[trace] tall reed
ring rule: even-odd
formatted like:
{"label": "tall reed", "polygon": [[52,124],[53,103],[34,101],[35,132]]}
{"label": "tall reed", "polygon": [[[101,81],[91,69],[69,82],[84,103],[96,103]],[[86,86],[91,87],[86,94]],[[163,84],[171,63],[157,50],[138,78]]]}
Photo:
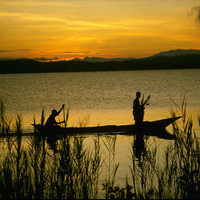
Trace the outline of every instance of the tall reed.
{"label": "tall reed", "polygon": [[63,116],[64,126],[66,129],[68,121],[69,117],[69,110],[70,110],[68,106],[67,113],[65,113],[65,108],[63,108]]}
{"label": "tall reed", "polygon": [[106,135],[104,140],[103,141],[105,148],[105,153],[104,151],[105,157],[105,159],[103,163],[105,167],[106,171],[106,176],[103,184],[103,190],[105,190],[105,197],[106,199],[121,198],[124,196],[123,193],[123,188],[121,191],[120,187],[115,185],[115,182],[116,176],[119,166],[120,163],[115,164],[116,147],[115,149],[116,144],[116,140],[117,136],[115,135],[109,136],[111,135]]}
{"label": "tall reed", "polygon": [[5,157],[0,160],[0,198],[13,199],[42,199],[46,198],[49,199],[53,198],[60,199],[83,199],[96,198],[98,193],[98,182],[101,166],[101,162],[99,137],[93,139],[94,143],[94,149],[91,151],[84,147],[84,138],[77,136],[68,136],[60,138],[58,145],[58,151],[52,151],[47,145],[47,141],[45,137],[37,137],[37,133],[29,138],[28,147],[25,148],[22,144],[21,135],[22,137],[22,118],[18,115],[16,119],[16,125],[17,137],[12,146]]}
{"label": "tall reed", "polygon": [[44,125],[45,123],[45,111],[46,110],[42,109],[41,118],[41,125]]}
{"label": "tall reed", "polygon": [[[63,136],[57,142],[57,151],[53,151],[47,144],[48,142],[46,137],[40,137],[36,134],[29,138],[29,142],[27,147],[23,146],[22,138],[23,130],[23,121],[21,116],[17,115],[15,122],[15,130],[17,134],[16,140],[8,141],[9,150],[6,152],[5,157],[1,157],[0,162],[0,198],[3,199],[63,199],[84,199],[97,198],[99,189],[99,179],[103,166],[106,171],[106,175],[102,186],[104,193],[106,199],[137,199],[141,198],[156,199],[168,199],[199,198],[200,194],[200,147],[199,140],[193,128],[193,123],[192,119],[187,117],[186,108],[186,100],[184,99],[182,105],[175,111],[171,109],[171,116],[182,115],[182,124],[177,123],[173,123],[172,131],[176,135],[176,139],[166,148],[164,156],[160,161],[157,156],[158,149],[157,145],[153,146],[144,137],[144,145],[146,150],[141,155],[140,159],[137,158],[136,151],[135,137],[131,136],[133,140],[131,144],[131,163],[130,167],[131,177],[124,175],[125,180],[124,187],[120,187],[116,182],[117,173],[121,163],[116,161],[115,157],[116,153],[116,142],[117,136],[107,136],[103,137],[105,160],[102,161],[101,153],[100,136],[94,137],[93,141],[94,147],[92,150],[84,146],[84,137],[78,136]],[[4,122],[6,121],[5,112],[2,107],[1,116],[1,131],[5,131],[7,126]],[[44,112],[42,112],[40,121],[44,123]],[[80,126],[85,126],[85,122],[81,122]],[[65,113],[66,119],[69,117],[69,111],[67,117]]]}
{"label": "tall reed", "polygon": [[6,113],[6,101],[3,99],[1,99],[0,102],[0,133],[3,134],[9,134],[7,133],[11,132],[11,124],[12,120]]}
{"label": "tall reed", "polygon": [[[102,189],[105,189],[105,197],[108,199],[116,199],[114,198],[123,199],[127,198],[130,199],[168,199],[199,198],[200,194],[200,146],[199,139],[193,129],[193,123],[192,119],[187,117],[187,113],[186,111],[187,105],[185,96],[180,107],[176,103],[177,108],[175,112],[172,108],[171,113],[172,117],[179,115],[182,115],[182,125],[175,122],[172,129],[174,135],[176,135],[176,139],[166,147],[165,154],[162,160],[158,160],[157,153],[158,149],[156,145],[154,147],[145,141],[145,153],[141,153],[141,158],[137,160],[135,139],[133,136],[133,141],[131,144],[131,156],[132,166],[130,166],[132,177],[132,184],[126,179],[125,187],[120,187],[113,183],[112,179],[106,179]],[[200,117],[197,118],[200,122]]]}
{"label": "tall reed", "polygon": [[133,165],[131,168],[133,184],[133,191],[132,191],[134,198],[146,198],[163,199],[167,198],[170,199],[195,198],[199,198],[200,194],[200,150],[200,145],[199,140],[193,130],[193,123],[191,118],[187,118],[186,106],[186,102],[185,98],[184,98],[181,106],[175,111],[171,109],[172,118],[177,115],[182,115],[182,127],[177,122],[173,123],[173,132],[176,136],[174,143],[170,145],[166,148],[165,153],[164,159],[161,165],[156,158],[156,154],[157,148],[153,149],[149,149],[147,146],[147,155],[145,153],[142,161],[141,166],[138,166],[135,158],[134,151],[134,146],[132,143],[132,161]]}

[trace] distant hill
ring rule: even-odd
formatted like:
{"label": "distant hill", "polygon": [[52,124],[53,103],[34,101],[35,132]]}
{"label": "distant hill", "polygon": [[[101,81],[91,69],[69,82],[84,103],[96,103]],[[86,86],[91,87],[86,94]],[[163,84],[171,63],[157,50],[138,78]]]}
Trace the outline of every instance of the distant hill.
{"label": "distant hill", "polygon": [[[191,49],[187,50],[181,49],[176,49],[178,50],[173,50],[162,52],[159,53],[152,56],[150,57],[159,56],[170,56],[187,55],[196,54],[200,55],[200,50]],[[126,58],[113,58],[107,59],[109,58],[95,57],[86,57],[82,59],[76,58],[69,61],[77,61],[94,62],[103,62],[120,61],[133,60],[136,58],[130,58],[132,57]]]}
{"label": "distant hill", "polygon": [[135,58],[112,58],[110,59],[98,57],[86,57],[83,59],[76,58],[71,60],[72,61],[78,61],[93,62],[105,62],[118,61],[122,61],[134,59]]}
{"label": "distant hill", "polygon": [[162,52],[159,53],[154,55],[155,56],[171,56],[186,55],[196,54],[200,55],[200,50],[190,49],[191,50],[178,49],[177,50],[173,50]]}
{"label": "distant hill", "polygon": [[[167,54],[163,52],[156,56],[156,55],[150,57],[137,59],[127,59],[123,60],[117,59],[112,60],[100,58],[86,58],[82,60],[76,60],[66,61],[44,62],[40,62],[28,59],[4,60],[0,61],[0,74],[11,73],[36,73],[59,72],[77,72],[100,71],[114,71],[137,70],[152,70],[175,69],[200,69],[200,54],[196,53],[197,51],[193,54],[189,53],[185,54],[185,53],[189,51],[175,50],[177,51],[170,51]],[[184,52],[184,53],[175,56],[175,52],[177,53]]]}

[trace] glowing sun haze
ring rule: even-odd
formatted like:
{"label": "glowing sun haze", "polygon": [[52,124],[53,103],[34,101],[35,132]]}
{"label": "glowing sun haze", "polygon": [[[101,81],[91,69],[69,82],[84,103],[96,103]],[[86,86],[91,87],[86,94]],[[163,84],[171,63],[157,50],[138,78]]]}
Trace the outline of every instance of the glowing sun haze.
{"label": "glowing sun haze", "polygon": [[0,59],[7,58],[37,58],[41,60],[67,60],[75,58],[94,57],[114,58],[117,57],[132,57],[136,58],[147,57],[160,52],[175,49],[200,49],[200,1],[194,0],[111,0],[34,0],[25,1],[17,0],[0,0]]}

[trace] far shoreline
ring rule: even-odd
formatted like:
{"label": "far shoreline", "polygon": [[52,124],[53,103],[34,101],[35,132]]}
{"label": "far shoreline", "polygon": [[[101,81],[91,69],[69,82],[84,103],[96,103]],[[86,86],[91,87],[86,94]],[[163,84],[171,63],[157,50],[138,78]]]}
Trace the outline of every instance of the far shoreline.
{"label": "far shoreline", "polygon": [[117,71],[123,71],[146,70],[159,70],[182,69],[200,69],[200,55],[196,54],[186,54],[188,55],[166,56],[155,56],[146,58],[138,59],[134,59],[119,61],[96,62],[82,61],[69,61],[41,62],[29,59],[25,59],[5,60],[0,61],[0,74],[12,74],[35,73],[40,73],[63,72],[84,72]]}

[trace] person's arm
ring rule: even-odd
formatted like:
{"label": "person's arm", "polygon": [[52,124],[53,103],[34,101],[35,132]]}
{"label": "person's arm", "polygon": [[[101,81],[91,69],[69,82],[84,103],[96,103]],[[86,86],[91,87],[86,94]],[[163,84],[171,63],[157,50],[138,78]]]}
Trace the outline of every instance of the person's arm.
{"label": "person's arm", "polygon": [[60,124],[66,122],[64,121],[60,122],[56,122],[56,124]]}
{"label": "person's arm", "polygon": [[64,107],[65,105],[63,103],[62,107],[58,112],[59,115],[60,113]]}

